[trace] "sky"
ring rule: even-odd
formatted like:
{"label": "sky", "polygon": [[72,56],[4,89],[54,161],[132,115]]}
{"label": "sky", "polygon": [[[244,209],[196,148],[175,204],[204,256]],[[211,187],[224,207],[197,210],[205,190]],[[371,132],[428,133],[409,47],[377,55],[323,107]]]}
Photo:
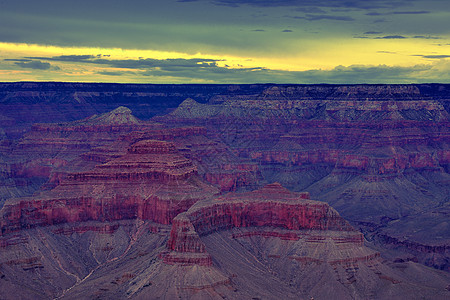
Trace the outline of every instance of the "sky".
{"label": "sky", "polygon": [[303,84],[326,83],[422,83],[431,82],[450,83],[450,0],[127,0],[80,0],[74,1],[52,0],[0,0],[0,82],[21,81],[113,82],[130,83],[294,83]]}

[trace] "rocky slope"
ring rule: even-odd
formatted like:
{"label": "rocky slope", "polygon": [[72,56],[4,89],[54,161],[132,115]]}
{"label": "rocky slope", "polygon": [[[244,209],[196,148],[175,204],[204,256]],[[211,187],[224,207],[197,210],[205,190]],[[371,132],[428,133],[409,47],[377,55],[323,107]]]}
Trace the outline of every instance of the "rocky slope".
{"label": "rocky slope", "polygon": [[[380,258],[379,253],[364,246],[364,239],[361,233],[355,230],[326,203],[310,200],[308,193],[293,193],[276,183],[252,192],[232,193],[207,200],[202,200],[174,218],[172,225],[160,224],[147,220],[138,215],[131,217],[121,213],[122,220],[77,220],[16,231],[0,236],[0,290],[6,299],[20,298],[27,299],[83,299],[102,298],[167,299],[292,299],[315,297],[315,299],[396,298],[418,299],[425,298],[446,299],[450,292],[446,289],[450,276],[446,273],[430,269],[410,261],[389,263]],[[61,204],[50,209],[55,212],[65,205]]]}
{"label": "rocky slope", "polygon": [[[144,298],[148,295],[159,297],[201,299],[281,299],[307,298],[324,299],[384,298],[388,297],[417,299],[421,297],[434,297],[443,299],[448,296],[447,285],[448,275],[434,271],[410,262],[387,263],[381,259],[379,253],[365,247],[362,234],[355,230],[332,209],[326,203],[310,200],[308,193],[291,193],[278,184],[270,184],[259,190],[245,193],[233,193],[208,201],[200,201],[174,219],[166,248],[159,253],[160,260],[146,271],[136,275],[134,291],[140,291],[136,298]],[[72,291],[79,296],[84,295],[81,285]],[[106,281],[103,277],[91,280],[99,285]],[[151,277],[151,284],[145,283],[147,277]],[[157,276],[152,272],[161,272]],[[415,285],[420,282],[420,289]]]}
{"label": "rocky slope", "polygon": [[173,142],[175,147],[184,155],[193,161],[198,170],[199,175],[224,191],[235,190],[240,187],[251,187],[259,180],[260,174],[256,164],[247,160],[239,159],[225,144],[206,138],[206,128],[201,127],[167,128],[161,124],[137,119],[128,108],[120,107],[113,111],[81,120],[65,123],[34,124],[30,132],[21,139],[15,143],[5,143],[1,166],[2,170],[0,177],[4,187],[0,191],[0,208],[6,199],[30,195],[40,189],[51,189],[61,182],[71,173],[89,171],[97,165],[116,159],[126,154],[131,144],[147,139]]}
{"label": "rocky slope", "polygon": [[[449,85],[320,85],[312,86],[292,85],[173,86],[17,83],[0,85],[0,124],[0,196],[6,203],[0,211],[0,289],[3,294],[28,299],[44,298],[90,299],[94,298],[285,299],[423,298],[448,299],[449,274],[415,263],[420,262],[438,269],[448,270],[450,263],[448,219],[449,181]],[[124,103],[144,119],[165,112],[179,103],[179,107],[167,115],[143,121],[134,116]]]}
{"label": "rocky slope", "polygon": [[134,117],[129,109],[124,107],[120,107],[112,111],[104,114],[92,116],[86,119],[66,123],[34,124],[29,132],[21,139],[15,142],[10,142],[2,151],[3,163],[1,167],[7,175],[0,177],[4,187],[0,192],[0,207],[7,198],[31,195],[45,182],[48,188],[53,187],[66,177],[67,173],[79,170],[87,170],[92,168],[98,163],[91,156],[81,160],[81,155],[101,149],[109,149],[102,152],[102,163],[114,158],[123,154],[129,144],[117,141],[120,136],[135,130],[149,130],[162,127],[160,125],[149,122],[140,121]]}
{"label": "rocky slope", "polygon": [[[274,86],[253,97],[217,96],[208,103],[200,103],[188,98],[173,112],[165,116],[153,118],[158,122],[180,126],[205,124],[210,136],[222,140],[241,158],[249,158],[259,164],[263,178],[269,182],[278,181],[290,189],[299,191],[308,190],[314,196],[328,202],[347,218],[367,234],[377,231],[381,238],[389,234],[389,223],[408,218],[417,221],[416,227],[425,230],[420,223],[420,216],[429,212],[443,210],[449,199],[448,150],[450,139],[448,104],[449,94],[423,94],[424,86],[331,86],[293,87]],[[438,240],[431,230],[426,236],[428,240],[421,239],[420,245],[449,245],[450,237],[445,232]],[[442,269],[449,269],[450,257],[445,253],[440,265],[429,264]],[[415,250],[405,247],[404,251],[423,257],[419,246]],[[407,236],[411,245],[418,244],[413,235]],[[445,214],[437,214],[440,223],[445,222]]]}
{"label": "rocky slope", "polygon": [[0,224],[2,234],[25,228],[71,222],[78,222],[91,220],[100,221],[108,221],[139,218],[163,224],[169,224],[174,217],[179,213],[186,210],[197,201],[209,197],[218,192],[215,188],[202,182],[198,176],[196,168],[191,161],[179,154],[173,144],[168,142],[152,140],[143,140],[131,145],[126,154],[107,163],[96,166],[93,170],[69,174],[67,178],[54,189],[29,198],[8,199],[2,210],[2,217]]}

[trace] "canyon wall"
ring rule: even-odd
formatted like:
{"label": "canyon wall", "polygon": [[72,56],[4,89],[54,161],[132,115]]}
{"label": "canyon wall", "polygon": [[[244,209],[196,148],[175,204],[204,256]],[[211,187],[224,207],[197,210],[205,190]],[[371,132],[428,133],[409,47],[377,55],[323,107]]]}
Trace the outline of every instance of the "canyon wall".
{"label": "canyon wall", "polygon": [[[203,125],[208,129],[208,136],[220,140],[227,145],[241,158],[257,162],[265,182],[278,182],[294,191],[309,191],[313,197],[327,201],[354,225],[368,234],[376,230],[382,237],[387,234],[384,229],[396,223],[417,218],[416,228],[427,229],[426,223],[420,224],[420,215],[443,210],[448,200],[450,178],[447,155],[450,138],[449,97],[448,86],[428,85],[369,85],[335,86],[271,86],[256,95],[217,95],[207,103],[200,103],[192,99],[187,99],[175,110],[168,115],[156,117],[152,120],[172,126]],[[420,242],[408,234],[411,244],[432,245],[436,243],[448,245],[450,237],[447,233],[437,240],[431,230]],[[447,256],[441,260],[440,269],[448,269],[450,260]],[[445,214],[436,214],[437,222],[443,225]]]}
{"label": "canyon wall", "polygon": [[[420,266],[417,261],[447,271],[450,265],[448,216],[449,174],[449,85],[159,85],[124,85],[45,83],[0,84],[0,249],[0,289],[5,296],[18,289],[24,298],[110,298],[114,296],[144,298],[149,295],[165,298],[265,298],[269,299],[346,297],[375,298],[399,297],[448,298],[448,274]],[[34,283],[24,289],[20,277]]]}

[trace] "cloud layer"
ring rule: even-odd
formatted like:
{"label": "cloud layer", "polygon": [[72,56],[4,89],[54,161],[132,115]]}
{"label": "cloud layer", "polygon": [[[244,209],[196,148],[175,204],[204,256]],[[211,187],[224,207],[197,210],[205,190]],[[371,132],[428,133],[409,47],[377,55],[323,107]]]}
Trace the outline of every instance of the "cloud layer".
{"label": "cloud layer", "polygon": [[[450,29],[450,8],[445,0],[210,0],[134,0],[130,2],[119,0],[93,0],[63,1],[51,0],[25,1],[0,1],[0,52],[4,60],[0,61],[0,81],[21,80],[75,80],[106,81],[123,80],[141,82],[160,80],[183,82],[339,82],[370,82],[397,81],[449,80],[434,63],[444,65],[449,58]],[[113,53],[110,57],[96,53]],[[34,46],[42,47],[37,51]]]}
{"label": "cloud layer", "polygon": [[21,60],[3,60],[7,63],[13,63],[23,68],[28,68],[36,70],[48,70],[52,64],[60,64],[62,70],[66,64],[76,64],[80,66],[92,66],[97,70],[92,76],[108,77],[112,82],[128,82],[134,78],[140,78],[142,82],[147,82],[146,78],[158,78],[162,80],[169,78],[174,82],[199,82],[222,83],[355,83],[406,83],[439,81],[444,82],[450,82],[450,77],[445,72],[450,67],[450,63],[444,59],[450,56],[436,57],[423,55],[427,58],[435,59],[436,63],[429,65],[416,65],[409,67],[395,67],[383,65],[371,66],[360,65],[338,66],[330,70],[284,71],[265,68],[234,68],[218,65],[221,61],[210,59],[133,59],[121,60],[107,59],[100,55],[66,55],[50,57],[31,57]]}

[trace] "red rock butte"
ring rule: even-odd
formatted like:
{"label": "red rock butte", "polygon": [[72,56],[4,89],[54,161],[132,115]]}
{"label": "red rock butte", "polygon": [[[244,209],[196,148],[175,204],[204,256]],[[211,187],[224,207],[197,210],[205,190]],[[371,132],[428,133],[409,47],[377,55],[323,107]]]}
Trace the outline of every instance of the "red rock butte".
{"label": "red rock butte", "polygon": [[95,220],[118,220],[138,218],[164,224],[170,224],[173,218],[179,213],[186,210],[197,201],[210,197],[218,192],[217,189],[205,183],[198,177],[196,168],[191,161],[180,155],[173,144],[169,142],[149,140],[143,140],[132,145],[126,154],[96,167],[90,171],[69,174],[65,180],[54,189],[34,197],[19,199],[7,203],[2,210],[2,217],[0,222],[3,233],[25,228],[62,223]]}
{"label": "red rock butte", "polygon": [[[322,244],[328,239],[341,244],[348,243],[359,249],[363,246],[363,238],[362,233],[358,232],[333,209],[327,203],[309,200],[309,193],[294,193],[284,188],[278,183],[273,183],[253,192],[239,193],[231,193],[214,199],[210,201],[201,201],[196,203],[186,212],[179,215],[173,220],[171,232],[167,247],[170,252],[162,256],[166,263],[211,265],[212,261],[199,237],[222,231],[229,231],[235,229],[246,229],[242,232],[234,233],[233,238],[241,237],[258,236],[295,241],[312,239]],[[378,254],[373,254],[372,258],[378,257]],[[366,254],[363,259],[369,259]]]}

